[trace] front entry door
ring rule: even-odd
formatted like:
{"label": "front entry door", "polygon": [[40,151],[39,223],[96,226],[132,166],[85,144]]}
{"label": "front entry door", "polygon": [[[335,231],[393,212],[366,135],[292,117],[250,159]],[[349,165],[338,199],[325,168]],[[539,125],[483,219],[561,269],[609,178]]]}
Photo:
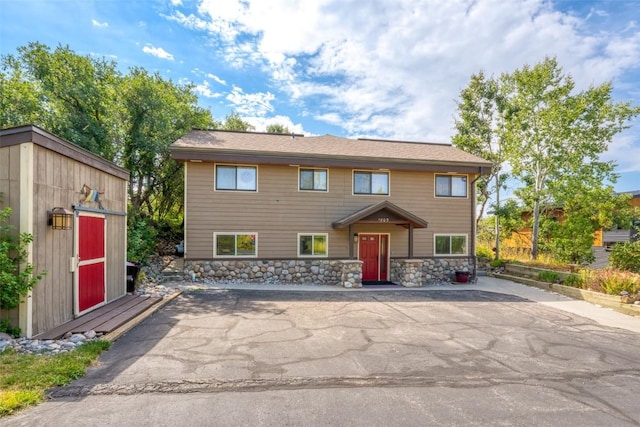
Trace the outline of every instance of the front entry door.
{"label": "front entry door", "polygon": [[76,287],[76,314],[81,314],[105,303],[106,299],[105,273],[106,267],[105,234],[106,229],[105,216],[80,213],[78,220],[77,252],[78,260]]}
{"label": "front entry door", "polygon": [[388,260],[388,236],[379,234],[359,234],[359,246],[358,250],[359,258],[363,262],[362,271],[362,281],[384,281],[388,280],[387,268]]}

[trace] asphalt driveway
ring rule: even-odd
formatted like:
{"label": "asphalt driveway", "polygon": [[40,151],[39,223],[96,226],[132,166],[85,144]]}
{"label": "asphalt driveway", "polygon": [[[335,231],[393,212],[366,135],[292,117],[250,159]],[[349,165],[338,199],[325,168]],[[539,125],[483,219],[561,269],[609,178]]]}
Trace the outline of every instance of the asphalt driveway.
{"label": "asphalt driveway", "polygon": [[117,341],[86,377],[54,392],[50,402],[5,420],[8,425],[105,425],[444,425],[640,425],[640,333],[600,325],[589,319],[511,295],[475,290],[313,292],[221,289],[185,293]]}

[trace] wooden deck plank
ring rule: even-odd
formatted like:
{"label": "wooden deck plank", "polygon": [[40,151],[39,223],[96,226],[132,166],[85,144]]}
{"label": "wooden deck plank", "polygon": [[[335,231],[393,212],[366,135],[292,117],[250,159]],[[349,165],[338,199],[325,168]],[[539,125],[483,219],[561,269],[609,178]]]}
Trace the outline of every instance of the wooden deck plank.
{"label": "wooden deck plank", "polygon": [[116,316],[106,320],[105,322],[95,327],[94,330],[97,332],[107,333],[117,328],[128,321],[152,306],[160,302],[162,298],[157,297],[155,298],[149,298],[145,301]]}
{"label": "wooden deck plank", "polygon": [[113,318],[133,307],[149,299],[149,297],[136,297],[131,299],[124,304],[119,305],[101,316],[92,319],[84,323],[73,328],[72,331],[74,333],[82,333],[91,330],[95,330],[95,328],[105,322],[105,319]]}
{"label": "wooden deck plank", "polygon": [[72,320],[34,337],[36,339],[58,339],[68,332],[80,325],[82,325],[109,312],[118,307],[138,297],[134,295],[125,295],[125,296],[109,303],[99,308]]}

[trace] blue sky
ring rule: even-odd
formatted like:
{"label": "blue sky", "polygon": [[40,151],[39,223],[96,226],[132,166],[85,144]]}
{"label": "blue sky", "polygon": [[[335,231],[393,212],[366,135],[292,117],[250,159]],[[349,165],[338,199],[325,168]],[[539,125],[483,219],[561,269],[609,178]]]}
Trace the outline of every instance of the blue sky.
{"label": "blue sky", "polygon": [[[176,81],[196,84],[200,105],[209,108],[218,120],[235,110],[260,131],[271,123],[280,123],[297,132],[316,135],[328,133],[348,137],[369,137],[449,143],[452,135],[455,100],[473,73],[481,70],[496,75],[539,62],[546,56],[556,56],[564,70],[572,75],[579,89],[612,80],[616,100],[640,104],[640,0],[561,0],[447,0],[239,0],[150,0],[128,1],[106,0],[0,0],[0,54],[15,53],[16,48],[34,40],[52,47],[67,45],[78,54],[112,58],[124,72],[137,65]],[[614,188],[619,191],[640,190],[640,119],[636,119],[630,129],[617,136],[603,159],[616,161],[621,178]]]}

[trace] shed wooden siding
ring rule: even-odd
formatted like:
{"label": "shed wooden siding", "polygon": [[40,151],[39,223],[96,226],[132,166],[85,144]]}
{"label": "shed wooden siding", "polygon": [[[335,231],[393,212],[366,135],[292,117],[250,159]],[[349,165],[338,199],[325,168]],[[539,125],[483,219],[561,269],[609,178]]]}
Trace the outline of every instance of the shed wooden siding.
{"label": "shed wooden siding", "polygon": [[[0,147],[0,208],[12,207],[12,214],[9,220],[8,224],[14,227],[16,231],[20,229],[20,178],[21,160],[20,146]],[[18,308],[9,311],[5,310],[0,310],[0,319],[4,319],[9,318],[12,325],[17,325],[19,320],[18,317]]]}
{"label": "shed wooden siding", "polygon": [[[258,192],[226,191],[215,191],[213,163],[185,163],[186,182],[185,214],[186,222],[186,259],[212,259],[214,250],[213,232],[258,232],[258,258],[277,258],[288,259],[297,258],[297,233],[329,233],[329,258],[347,258],[349,254],[349,239],[347,230],[332,229],[332,222],[367,206],[387,200],[429,222],[429,229],[414,229],[414,257],[433,257],[433,233],[468,234],[471,239],[471,198],[434,198],[434,172],[390,171],[390,196],[364,195],[352,195],[352,168],[329,168],[328,192],[308,192],[298,191],[298,166],[258,165]],[[400,226],[360,224],[355,226],[355,232],[391,233],[391,257],[406,257],[408,253],[408,230]]]}
{"label": "shed wooden siding", "polygon": [[[52,230],[47,223],[47,211],[56,206],[61,206],[71,210],[71,205],[79,205],[80,191],[83,184],[105,192],[100,197],[106,210],[126,212],[126,182],[118,178],[37,145],[34,154],[34,260],[38,270],[48,270],[46,275],[33,289],[33,335],[39,334],[73,318],[73,274],[70,270],[70,259],[73,254],[74,230]],[[107,215],[107,301],[123,296],[126,290],[126,248],[124,230],[126,230],[126,216],[114,215]],[[61,256],[51,256],[52,252]]]}
{"label": "shed wooden siding", "polygon": [[[0,148],[0,192],[4,193],[0,207],[11,206],[13,211],[10,224],[20,231],[20,200],[24,197],[33,198],[33,241],[31,255],[36,272],[47,271],[46,275],[32,290],[32,336],[41,333],[73,318],[73,274],[70,270],[70,259],[73,254],[74,230],[52,230],[48,223],[48,211],[57,205],[71,210],[72,205],[79,203],[81,185],[86,184],[105,192],[102,196],[102,202],[105,208],[114,211],[126,212],[126,181],[37,145],[33,143],[33,190],[27,194],[21,194],[20,187],[21,166],[25,160],[20,156],[24,143]],[[125,258],[126,254],[126,216],[107,215],[108,248],[107,281],[107,299],[112,300],[124,295],[126,288]],[[9,313],[12,324],[19,325],[18,308]],[[1,318],[7,318],[7,313],[3,310]]]}

